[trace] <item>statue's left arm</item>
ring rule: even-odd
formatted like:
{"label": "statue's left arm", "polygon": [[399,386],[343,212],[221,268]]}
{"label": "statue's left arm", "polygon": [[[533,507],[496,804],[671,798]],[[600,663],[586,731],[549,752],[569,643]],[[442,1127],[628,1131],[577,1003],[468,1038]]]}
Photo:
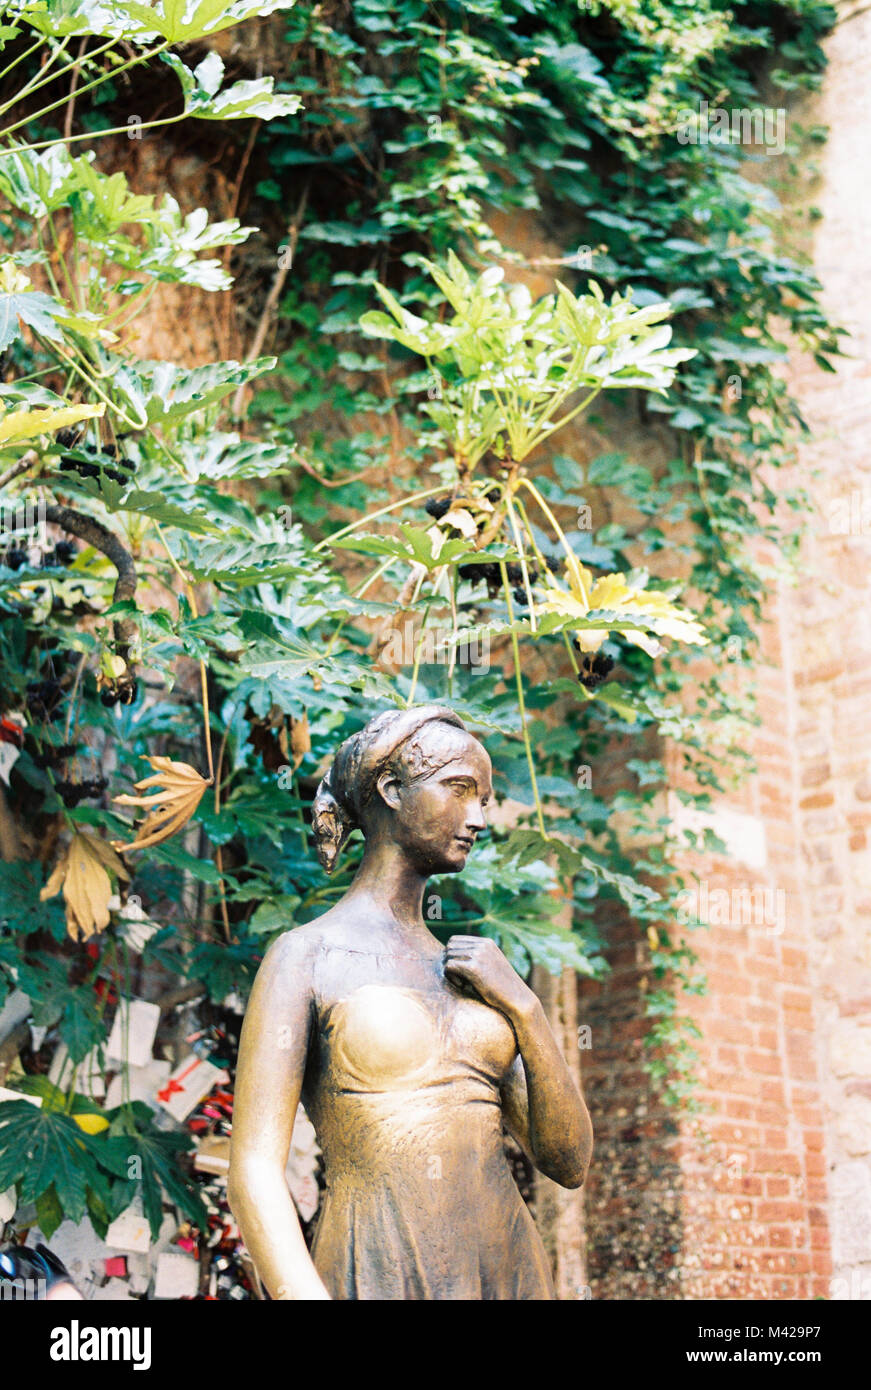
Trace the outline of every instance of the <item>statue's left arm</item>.
{"label": "statue's left arm", "polygon": [[502,1088],[503,1111],[509,1129],[542,1173],[566,1188],[581,1187],[586,1177],[592,1152],[593,1134],[589,1113],[545,1016],[541,1002],[511,966],[495,942],[486,938],[453,936],[445,952],[445,976],[470,984],[483,1001],[503,1013],[515,1033],[519,1055]]}

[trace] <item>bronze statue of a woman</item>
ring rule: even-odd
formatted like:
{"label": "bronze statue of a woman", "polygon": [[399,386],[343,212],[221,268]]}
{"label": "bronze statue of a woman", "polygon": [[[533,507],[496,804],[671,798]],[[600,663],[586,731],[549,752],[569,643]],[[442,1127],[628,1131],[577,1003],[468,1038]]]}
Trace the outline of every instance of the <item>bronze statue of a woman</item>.
{"label": "bronze statue of a woman", "polygon": [[[485,821],[484,809],[492,793],[490,757],[447,707],[425,706],[379,715],[341,746],[315,797],[314,829],[321,861],[330,871],[350,831],[359,825],[365,838],[365,854],[348,893],[322,917],[287,932],[272,945],[259,970],[244,1023],[238,1068],[230,1174],[230,1202],[255,1265],[273,1299],[526,1300],[555,1297],[544,1248],[511,1173],[502,1142],[503,1122],[541,1172],[568,1188],[584,1183],[592,1147],[591,1121],[537,999],[492,940],[456,934],[443,948],[421,916],[424,888],[430,875],[460,872]],[[324,1158],[326,1190],[310,1257],[285,1182],[285,1164],[300,1097],[315,1127]]]}

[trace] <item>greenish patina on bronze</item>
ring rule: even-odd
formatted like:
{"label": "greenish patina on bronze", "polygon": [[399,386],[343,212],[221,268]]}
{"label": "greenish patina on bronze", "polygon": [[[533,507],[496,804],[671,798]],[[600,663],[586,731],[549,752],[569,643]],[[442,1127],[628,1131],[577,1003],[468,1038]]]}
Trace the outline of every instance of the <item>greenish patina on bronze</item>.
{"label": "greenish patina on bronze", "polygon": [[[582,1185],[591,1159],[592,1131],[589,1115],[536,997],[491,939],[455,935],[445,948],[428,930],[421,912],[428,877],[463,870],[492,794],[490,758],[452,710],[437,705],[381,714],[341,746],[315,800],[314,825],[321,861],[331,870],[349,832],[358,825],[366,838],[363,862],[347,894],[320,919],[287,932],[269,949],[256,979],[244,1024],[238,1068],[229,1197],[248,1247],[270,1295],[278,1299],[471,1300],[553,1299],[554,1290],[543,1246],[511,1174],[502,1143],[503,1121],[539,1170],[567,1188]],[[301,1098],[314,1124],[324,1156],[327,1187],[310,1256],[284,1178],[293,1122]]]}

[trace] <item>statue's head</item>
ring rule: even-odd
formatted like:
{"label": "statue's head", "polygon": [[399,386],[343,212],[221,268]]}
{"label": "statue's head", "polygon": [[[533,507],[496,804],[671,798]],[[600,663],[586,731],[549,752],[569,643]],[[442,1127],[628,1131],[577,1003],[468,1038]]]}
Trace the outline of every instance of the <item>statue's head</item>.
{"label": "statue's head", "polygon": [[492,794],[490,759],[483,747],[466,729],[461,719],[447,707],[432,705],[380,714],[340,746],[330,769],[318,788],[313,807],[313,821],[318,857],[329,873],[352,829],[360,827],[366,840],[386,838],[401,846],[413,867],[426,875],[461,871],[476,837],[485,824],[484,810]]}

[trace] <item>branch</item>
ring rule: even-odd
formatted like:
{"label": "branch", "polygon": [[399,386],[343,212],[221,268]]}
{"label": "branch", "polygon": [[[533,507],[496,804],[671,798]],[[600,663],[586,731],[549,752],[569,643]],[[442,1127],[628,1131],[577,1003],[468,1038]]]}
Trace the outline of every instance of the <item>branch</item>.
{"label": "branch", "polygon": [[81,39],[77,57],[72,69],[70,90],[69,97],[65,113],[63,137],[65,142],[69,142],[71,137],[75,100],[75,96],[81,65],[81,61],[84,56],[87,45],[87,35]]}
{"label": "branch", "polygon": [[7,470],[4,474],[0,475],[0,491],[16,477],[27,470],[31,465],[39,460],[39,455],[35,450],[29,449],[22,455],[20,459]]}
{"label": "branch", "polygon": [[[259,356],[262,350],[271,319],[276,309],[288,273],[291,267],[309,196],[309,185],[306,183],[296,211],[287,229],[288,253],[283,266],[280,262],[266,299],[251,346],[244,360],[248,362]],[[240,414],[245,388],[244,382],[238,387],[233,399],[232,412],[237,418]]]}
{"label": "branch", "polygon": [[[137,583],[137,574],[133,559],[116,535],[100,522],[69,507],[51,504],[44,509],[46,519],[81,539],[105,555],[116,568],[118,573],[113,595],[113,603],[134,599]],[[118,653],[127,663],[129,648],[137,634],[136,624],[128,618],[117,620],[114,625],[115,637]]]}

